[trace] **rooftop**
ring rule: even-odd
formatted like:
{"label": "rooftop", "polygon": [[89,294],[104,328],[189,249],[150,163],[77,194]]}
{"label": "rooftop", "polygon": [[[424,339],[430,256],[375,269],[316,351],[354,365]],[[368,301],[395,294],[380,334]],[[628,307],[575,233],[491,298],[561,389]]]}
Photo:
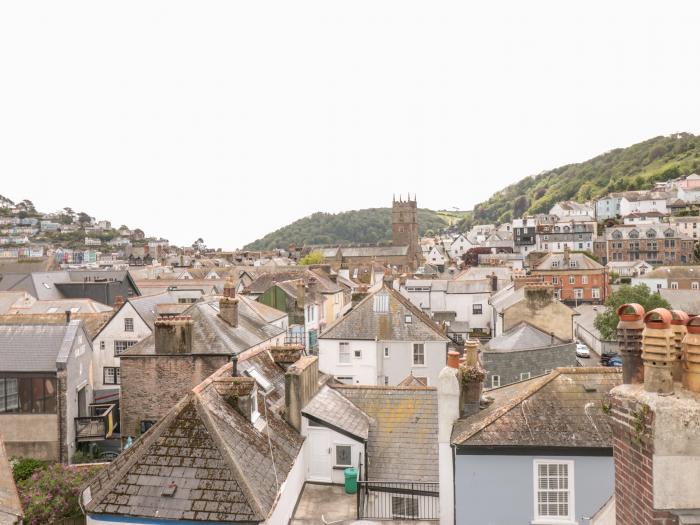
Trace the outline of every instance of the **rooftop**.
{"label": "rooftop", "polygon": [[54,325],[0,325],[0,372],[55,372],[60,363],[65,363],[73,346],[74,340],[82,330],[81,321],[71,321],[70,324]]}

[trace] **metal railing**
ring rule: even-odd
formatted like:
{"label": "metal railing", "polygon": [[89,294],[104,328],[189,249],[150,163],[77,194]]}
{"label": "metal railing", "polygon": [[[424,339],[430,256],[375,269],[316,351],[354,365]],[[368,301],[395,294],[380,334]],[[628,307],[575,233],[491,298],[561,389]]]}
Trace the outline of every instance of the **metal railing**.
{"label": "metal railing", "polygon": [[379,481],[358,481],[357,500],[357,520],[363,519],[386,520],[439,520],[439,482],[401,482]]}
{"label": "metal railing", "polygon": [[95,441],[110,438],[115,429],[115,419],[113,414],[116,404],[91,404],[90,407],[91,416],[77,417],[74,419],[76,440],[77,442]]}

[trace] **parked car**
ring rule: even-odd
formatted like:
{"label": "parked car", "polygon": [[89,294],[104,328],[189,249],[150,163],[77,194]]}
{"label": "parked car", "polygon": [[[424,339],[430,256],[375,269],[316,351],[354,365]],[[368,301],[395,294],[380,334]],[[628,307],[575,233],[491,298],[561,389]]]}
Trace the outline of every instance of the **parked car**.
{"label": "parked car", "polygon": [[[605,352],[601,355],[600,364],[603,366],[621,366],[621,359],[619,355],[615,352]],[[620,362],[620,365],[609,364],[611,360],[615,360]]]}
{"label": "parked car", "polygon": [[577,341],[576,344],[576,355],[577,357],[588,358],[590,357],[590,352],[587,346],[579,341]]}
{"label": "parked car", "polygon": [[617,355],[612,357],[608,360],[608,362],[607,366],[612,367],[622,367],[622,360],[619,355],[618,357]]}

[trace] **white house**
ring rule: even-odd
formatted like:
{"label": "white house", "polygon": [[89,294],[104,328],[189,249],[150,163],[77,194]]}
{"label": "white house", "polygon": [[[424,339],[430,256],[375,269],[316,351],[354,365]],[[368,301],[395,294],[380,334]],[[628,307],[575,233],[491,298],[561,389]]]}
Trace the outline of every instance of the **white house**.
{"label": "white house", "polygon": [[443,266],[446,261],[446,259],[442,252],[437,246],[433,246],[430,250],[426,258],[427,262],[432,265]]}
{"label": "white house", "polygon": [[667,203],[665,194],[656,192],[625,192],[620,201],[620,215],[623,217],[636,213],[646,214],[652,212],[658,212],[664,215],[668,215]]}
{"label": "white house", "polygon": [[587,203],[580,203],[573,201],[563,201],[556,204],[550,209],[549,214],[557,216],[560,219],[569,219],[577,217],[589,217],[593,218],[595,215],[594,207]]}
{"label": "white house", "polygon": [[464,254],[475,245],[469,241],[465,235],[461,234],[451,243],[449,250],[449,254],[452,259],[460,258]]}
{"label": "white house", "polygon": [[437,325],[407,299],[395,290],[385,287],[367,297],[345,315],[330,326],[319,338],[319,367],[325,372],[331,374],[343,383],[369,385],[397,385],[412,375],[427,386],[436,384],[439,372],[446,363],[448,339],[440,330]]}

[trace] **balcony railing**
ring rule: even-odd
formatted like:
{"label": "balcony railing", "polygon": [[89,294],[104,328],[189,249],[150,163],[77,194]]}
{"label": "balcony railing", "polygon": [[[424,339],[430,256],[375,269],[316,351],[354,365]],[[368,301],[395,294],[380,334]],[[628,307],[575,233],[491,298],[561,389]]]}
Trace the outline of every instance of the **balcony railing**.
{"label": "balcony railing", "polygon": [[419,520],[423,521],[439,519],[439,482],[399,482],[377,481],[358,481],[357,502],[357,516],[358,520],[366,519],[371,520]]}
{"label": "balcony railing", "polygon": [[116,427],[114,414],[115,404],[91,404],[89,408],[92,415],[88,416],[75,418],[75,426],[76,442],[82,442],[99,441],[110,438],[114,432]]}

